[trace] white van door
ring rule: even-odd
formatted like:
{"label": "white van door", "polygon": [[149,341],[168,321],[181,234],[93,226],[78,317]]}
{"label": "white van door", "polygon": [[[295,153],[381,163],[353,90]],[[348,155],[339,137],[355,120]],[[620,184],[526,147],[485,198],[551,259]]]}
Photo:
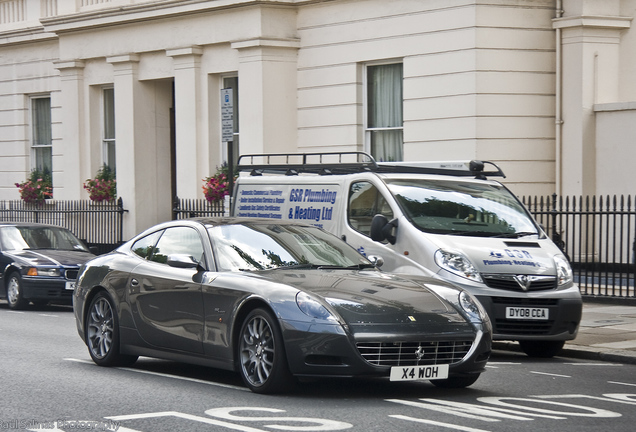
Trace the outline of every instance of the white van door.
{"label": "white van door", "polygon": [[370,237],[371,221],[376,214],[382,214],[390,221],[398,216],[398,209],[393,207],[387,196],[370,180],[360,180],[349,183],[348,197],[343,214],[344,218],[342,225],[342,237],[352,246],[367,257],[374,256],[380,257],[384,260],[383,270],[390,271],[413,266],[411,260],[404,255],[396,253],[396,246],[400,247],[399,242],[392,246],[388,241],[380,242],[373,241]]}

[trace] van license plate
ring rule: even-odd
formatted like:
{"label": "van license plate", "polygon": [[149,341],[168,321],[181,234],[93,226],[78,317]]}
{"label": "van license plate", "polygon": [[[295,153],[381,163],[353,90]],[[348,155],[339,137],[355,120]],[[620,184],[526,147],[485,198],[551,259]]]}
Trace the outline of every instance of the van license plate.
{"label": "van license plate", "polygon": [[547,308],[516,307],[506,307],[506,319],[518,319],[541,320],[549,320],[549,309]]}
{"label": "van license plate", "polygon": [[75,288],[76,282],[67,281],[65,284],[65,289],[68,290],[74,290]]}
{"label": "van license plate", "polygon": [[421,366],[407,367],[397,366],[391,368],[390,377],[390,381],[400,381],[423,380],[444,379],[448,378],[449,369],[449,365],[431,365],[429,366]]}

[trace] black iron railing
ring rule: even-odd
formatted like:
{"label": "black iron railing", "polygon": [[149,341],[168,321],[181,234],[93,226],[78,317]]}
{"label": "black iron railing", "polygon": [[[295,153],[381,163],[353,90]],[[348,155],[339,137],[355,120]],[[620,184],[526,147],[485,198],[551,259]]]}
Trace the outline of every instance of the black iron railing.
{"label": "black iron railing", "polygon": [[634,290],[634,278],[636,267],[635,255],[636,251],[636,201],[630,196],[614,196],[560,197],[554,194],[546,197],[523,197],[522,201],[537,220],[570,260],[575,274],[575,279],[583,295],[625,298],[636,298]]}
{"label": "black iron railing", "polygon": [[127,211],[123,207],[123,202],[120,197],[117,201],[99,203],[88,200],[62,201],[58,200],[52,200],[39,204],[26,203],[22,200],[0,201],[0,221],[19,222],[29,222],[49,224],[65,227],[71,231],[99,254],[105,253],[114,249],[123,242],[123,214]]}
{"label": "black iron railing", "polygon": [[224,201],[213,202],[209,202],[205,199],[182,199],[175,197],[173,204],[173,220],[197,217],[208,217],[206,216],[215,217],[224,216],[226,210],[225,208]]}

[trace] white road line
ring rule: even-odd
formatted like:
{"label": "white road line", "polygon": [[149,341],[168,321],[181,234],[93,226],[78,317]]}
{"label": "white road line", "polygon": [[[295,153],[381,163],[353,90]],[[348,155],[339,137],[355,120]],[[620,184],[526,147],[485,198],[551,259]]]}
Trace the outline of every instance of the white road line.
{"label": "white road line", "polygon": [[46,314],[37,314],[40,316],[49,317],[53,317],[58,318],[60,317],[56,315]]}
{"label": "white road line", "polygon": [[400,415],[389,415],[389,417],[410,421],[448,428],[468,432],[489,432],[489,431],[481,429],[474,428],[462,426],[446,423],[429,420]]}
{"label": "white road line", "polygon": [[[193,378],[177,376],[168,374],[144,370],[125,367],[116,367],[112,369],[117,369],[122,370],[144,374],[157,376],[192,382],[209,385],[217,387],[227,388],[236,390],[245,391],[249,391],[249,389],[242,387],[226,384],[222,384]],[[93,365],[96,365],[92,362],[87,360],[70,358],[65,358],[64,360]]]}
{"label": "white road line", "polygon": [[570,377],[572,376],[549,373],[534,371],[530,371],[530,373],[550,376],[557,377],[572,378]]}
{"label": "white road line", "polygon": [[626,383],[620,382],[608,381],[608,383],[613,384],[629,386],[636,386],[636,384],[632,383]]}
{"label": "white road line", "polygon": [[564,363],[562,364],[577,366],[623,366],[623,364],[611,363]]}

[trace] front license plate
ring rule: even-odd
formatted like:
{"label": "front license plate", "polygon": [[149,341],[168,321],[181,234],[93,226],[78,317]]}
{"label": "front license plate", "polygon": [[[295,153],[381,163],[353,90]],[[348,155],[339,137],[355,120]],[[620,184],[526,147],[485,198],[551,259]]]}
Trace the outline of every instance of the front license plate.
{"label": "front license plate", "polygon": [[67,281],[65,287],[66,290],[74,290],[76,285],[76,282],[72,281]]}
{"label": "front license plate", "polygon": [[541,320],[549,320],[549,309],[545,308],[518,307],[517,307],[506,307],[506,319],[518,319]]}
{"label": "front license plate", "polygon": [[423,380],[444,379],[448,378],[449,369],[449,365],[433,365],[429,366],[419,366],[407,367],[397,366],[391,368],[390,381],[402,381]]}

